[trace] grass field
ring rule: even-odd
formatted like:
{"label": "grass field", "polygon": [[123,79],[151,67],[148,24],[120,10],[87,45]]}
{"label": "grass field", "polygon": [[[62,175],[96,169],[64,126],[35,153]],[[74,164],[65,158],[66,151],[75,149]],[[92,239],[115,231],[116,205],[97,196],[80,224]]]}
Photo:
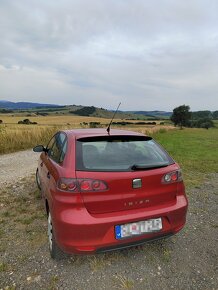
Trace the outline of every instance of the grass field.
{"label": "grass field", "polygon": [[[116,128],[136,131],[151,135],[162,145],[181,166],[183,170],[187,185],[196,186],[202,182],[205,174],[213,172],[218,172],[218,152],[217,148],[218,140],[218,121],[215,128],[207,130],[205,129],[192,129],[188,128],[181,130],[175,129],[171,126],[160,125],[154,126],[145,126],[131,125],[131,127],[127,126],[116,126]],[[81,123],[86,122],[100,122],[104,128],[109,121],[108,119],[88,117],[66,116],[48,116],[44,117],[40,116],[36,117],[31,117],[30,120],[39,124],[35,125],[18,125],[17,122],[25,118],[25,116],[17,116],[5,115],[0,117],[4,123],[0,125],[0,154],[8,153],[16,151],[30,148],[37,144],[47,144],[48,141],[55,132],[61,129],[66,129],[84,127]],[[120,121],[119,119],[114,121]]]}
{"label": "grass field", "polygon": [[[12,116],[14,115],[9,114],[5,115],[0,115],[0,119],[6,124],[15,124],[19,123],[17,122],[26,118],[30,119],[32,122],[36,122],[40,125],[64,125],[79,126],[81,122],[86,122],[88,123],[93,121],[98,122],[100,122],[104,124],[108,124],[109,120],[110,119],[87,117],[68,115],[60,115],[38,116],[18,115]],[[118,119],[119,122],[122,119]]]}
{"label": "grass field", "polygon": [[[42,144],[46,145],[51,137],[54,133],[61,129],[71,129],[75,128],[88,127],[90,122],[99,122],[102,127],[105,129],[110,121],[109,119],[89,117],[71,116],[67,115],[59,116],[54,115],[29,117],[24,115],[18,115],[14,116],[10,114],[6,115],[0,115],[0,120],[4,121],[0,126],[0,154],[8,153],[26,149],[30,148],[38,144]],[[149,134],[154,131],[158,131],[164,126],[160,125],[155,126],[153,125],[144,125],[140,126],[136,125],[131,125],[131,127],[123,126],[116,126],[116,128],[131,130],[136,130],[140,132]],[[22,120],[28,118],[32,122],[37,122],[37,125],[32,125],[18,124],[18,121]],[[164,128],[168,130],[174,127],[167,125]],[[116,119],[113,121],[118,122],[123,121],[120,119]],[[130,121],[134,123],[138,121]],[[84,125],[85,122],[88,125]]]}
{"label": "grass field", "polygon": [[204,129],[188,129],[168,131],[165,133],[157,133],[153,134],[153,136],[170,154],[180,165],[182,167],[185,178],[186,184],[190,186],[196,186],[202,183],[205,175],[214,172],[218,172],[218,152],[217,148],[218,140],[218,128],[217,127],[208,130]]}

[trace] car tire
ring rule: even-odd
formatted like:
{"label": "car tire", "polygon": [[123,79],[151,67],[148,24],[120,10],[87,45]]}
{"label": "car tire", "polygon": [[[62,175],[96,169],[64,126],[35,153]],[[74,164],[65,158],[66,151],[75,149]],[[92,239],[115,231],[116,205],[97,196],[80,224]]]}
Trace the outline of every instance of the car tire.
{"label": "car tire", "polygon": [[52,220],[50,212],[48,212],[48,236],[49,248],[50,254],[52,259],[59,260],[63,258],[64,258],[65,255],[58,246],[56,242],[53,229]]}
{"label": "car tire", "polygon": [[41,191],[41,182],[40,181],[38,168],[37,167],[36,174],[36,181],[38,189]]}

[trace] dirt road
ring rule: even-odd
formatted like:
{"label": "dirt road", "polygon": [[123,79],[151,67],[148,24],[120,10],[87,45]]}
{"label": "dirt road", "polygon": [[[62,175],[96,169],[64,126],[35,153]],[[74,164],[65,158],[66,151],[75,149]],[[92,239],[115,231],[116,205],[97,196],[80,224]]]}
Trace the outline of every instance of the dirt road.
{"label": "dirt road", "polygon": [[193,289],[202,290],[207,289],[214,290],[218,289],[218,178],[217,172],[204,177],[206,182],[199,187],[187,189],[189,200],[189,210],[187,224],[184,230],[169,239],[146,244],[141,247],[104,254],[89,256],[69,256],[58,262],[52,260],[49,256],[46,233],[46,218],[40,196],[34,181],[34,174],[37,162],[38,156],[30,151],[22,152],[0,156],[0,195],[1,199],[0,204],[0,289],[76,289],[80,290],[117,289],[156,290],[163,289],[189,290]]}
{"label": "dirt road", "polygon": [[39,159],[39,154],[35,153],[31,150],[25,150],[27,151],[22,151],[9,154],[1,155],[0,156],[0,185],[4,183],[5,185],[5,183],[9,184],[23,178],[32,174],[36,171],[37,163],[38,157]]}

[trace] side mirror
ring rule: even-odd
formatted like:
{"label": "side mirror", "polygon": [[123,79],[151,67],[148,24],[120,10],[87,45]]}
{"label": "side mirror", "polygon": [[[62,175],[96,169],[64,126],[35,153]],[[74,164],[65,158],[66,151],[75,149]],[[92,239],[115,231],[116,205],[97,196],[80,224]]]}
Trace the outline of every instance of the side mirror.
{"label": "side mirror", "polygon": [[46,148],[42,145],[38,145],[34,147],[33,150],[35,152],[41,152],[46,151]]}

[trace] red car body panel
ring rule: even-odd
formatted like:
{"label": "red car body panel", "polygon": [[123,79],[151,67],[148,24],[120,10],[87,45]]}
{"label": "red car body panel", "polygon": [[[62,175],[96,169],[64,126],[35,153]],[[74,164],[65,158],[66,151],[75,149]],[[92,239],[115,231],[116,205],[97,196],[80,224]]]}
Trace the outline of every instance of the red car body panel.
{"label": "red car body panel", "polygon": [[[127,172],[108,172],[76,171],[76,140],[83,137],[100,136],[108,136],[106,130],[102,129],[79,129],[75,130],[63,131],[67,136],[68,142],[66,154],[62,163],[58,164],[50,158],[47,153],[43,152],[40,157],[38,168],[41,182],[43,196],[48,206],[52,217],[54,233],[58,246],[64,251],[70,253],[91,253],[129,246],[157,238],[177,233],[185,225],[188,202],[185,193],[184,183],[181,181],[164,185],[161,181],[163,176],[167,173],[173,171],[178,170],[179,166],[175,163],[166,167],[143,171],[143,170]],[[163,227],[161,231],[156,233],[148,233],[138,236],[120,239],[116,239],[115,234],[115,226],[160,217],[162,218]],[[57,188],[57,182],[60,177],[69,178],[86,178],[97,179],[105,181],[108,186],[108,190],[101,192],[78,192],[72,193],[63,191]],[[145,136],[143,134],[127,131],[115,130],[111,130],[111,135],[119,135]],[[133,189],[132,184],[132,180],[139,177],[142,181],[142,187]]]}

